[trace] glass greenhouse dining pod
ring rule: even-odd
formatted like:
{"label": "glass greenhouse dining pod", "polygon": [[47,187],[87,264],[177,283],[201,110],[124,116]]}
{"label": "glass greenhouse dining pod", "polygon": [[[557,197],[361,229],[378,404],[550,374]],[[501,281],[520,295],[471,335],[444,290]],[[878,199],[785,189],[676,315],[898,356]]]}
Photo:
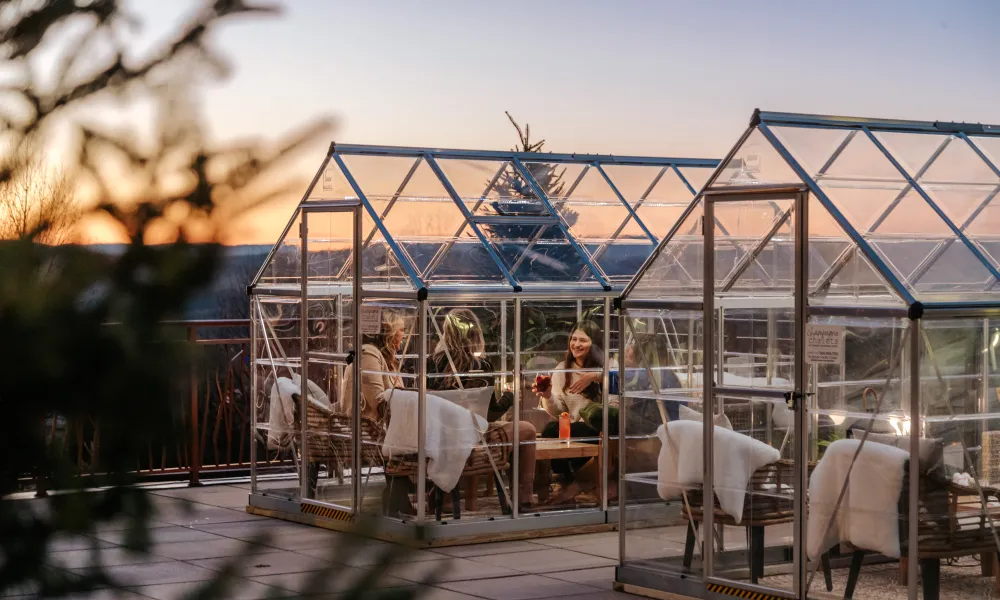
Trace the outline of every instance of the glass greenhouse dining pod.
{"label": "glass greenhouse dining pod", "polygon": [[617,476],[608,479],[617,462],[617,322],[611,319],[611,303],[678,218],[718,164],[718,160],[601,156],[384,147],[335,144],[250,288],[253,328],[253,393],[254,403],[251,512],[339,528],[363,514],[378,517],[378,537],[412,540],[420,528],[423,543],[432,545],[616,526]]}
{"label": "glass greenhouse dining pod", "polygon": [[[618,468],[621,475],[621,558],[615,587],[654,597],[722,598],[997,598],[1000,512],[1000,377],[997,366],[1000,318],[1000,127],[944,122],[915,122],[757,112],[740,140],[617,301],[626,356],[620,428],[624,441]],[[676,510],[671,526],[647,522],[631,505],[648,502]]]}

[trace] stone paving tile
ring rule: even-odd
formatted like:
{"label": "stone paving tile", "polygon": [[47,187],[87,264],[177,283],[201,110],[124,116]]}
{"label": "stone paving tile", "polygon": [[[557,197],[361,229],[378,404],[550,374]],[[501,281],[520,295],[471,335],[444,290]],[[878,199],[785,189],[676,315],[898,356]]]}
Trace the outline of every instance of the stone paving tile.
{"label": "stone paving tile", "polygon": [[[275,548],[292,551],[325,549],[332,553],[338,548],[345,547],[351,547],[351,537],[346,534],[317,528],[311,528],[307,527],[305,531],[300,530],[278,529],[271,532],[270,539],[265,543]],[[358,547],[355,542],[354,547]]]}
{"label": "stone paving tile", "polygon": [[[584,545],[563,548],[578,553],[587,554],[615,561],[619,560],[619,544],[617,540],[614,541],[594,542]],[[683,546],[678,546],[677,552],[683,552]],[[629,548],[635,549],[634,544]]]}
{"label": "stone paving tile", "polygon": [[225,486],[207,486],[198,488],[183,488],[155,491],[154,494],[163,497],[185,500],[193,500],[203,504],[227,508],[238,508],[246,506],[248,498],[248,490]]}
{"label": "stone paving tile", "polygon": [[[170,559],[165,557],[134,552],[120,547],[101,548],[100,556],[102,564],[106,566],[115,566],[137,564],[144,564],[169,561]],[[50,565],[67,569],[79,569],[89,567],[96,558],[96,551],[89,549],[83,550],[72,550],[48,553],[47,561]]]}
{"label": "stone paving tile", "polygon": [[420,587],[420,600],[478,600],[481,596],[474,596],[436,587]]}
{"label": "stone paving tile", "polygon": [[[176,526],[170,526],[156,528],[152,530],[154,543],[195,542],[209,541],[218,538],[213,534],[186,527]],[[112,531],[94,534],[97,539],[118,545],[122,544],[125,536],[126,532],[122,531]]]}
{"label": "stone paving tile", "polygon": [[[111,577],[122,585],[128,587],[169,583],[194,582],[207,580],[215,577],[215,572],[197,567],[186,563],[172,561],[148,564],[122,565],[105,568],[105,570]],[[73,573],[84,574],[87,569],[73,569]]]}
{"label": "stone paving tile", "polygon": [[547,577],[603,589],[611,590],[615,575],[615,566],[605,566],[607,567],[592,568],[580,570],[567,571],[555,573],[546,573]]}
{"label": "stone paving tile", "polygon": [[[279,588],[292,592],[303,592],[309,584],[310,578],[314,576],[315,572],[301,572],[255,577],[251,577],[252,581]],[[345,591],[353,582],[364,575],[364,570],[348,567],[339,567],[337,573],[328,579],[327,588],[327,593],[332,594]],[[412,585],[412,583],[395,577],[388,576],[381,579],[378,583],[379,588],[404,587]]]}
{"label": "stone paving tile", "polygon": [[511,577],[442,583],[435,586],[458,592],[477,596],[491,600],[529,600],[572,596],[579,597],[596,591],[592,587],[561,581],[538,575],[522,575]]}
{"label": "stone paving tile", "polygon": [[221,523],[259,521],[265,521],[270,519],[240,510],[210,506],[199,505],[189,512],[179,511],[175,513],[157,515],[156,520],[173,525],[194,526]]}
{"label": "stone paving tile", "polygon": [[477,561],[468,559],[452,558],[446,562],[436,561],[426,561],[397,565],[390,569],[391,574],[405,580],[420,584],[428,583],[428,579],[434,574],[437,582],[447,582],[488,578],[515,576],[521,574],[516,570],[484,561]]}
{"label": "stone paving tile", "polygon": [[[291,550],[296,553],[332,561],[349,566],[362,567],[374,565],[380,558],[383,545],[389,546],[383,542],[367,544],[363,547],[337,552],[325,547],[317,548],[297,549]],[[448,556],[427,550],[411,550],[406,553],[393,559],[398,563],[448,560]]]}
{"label": "stone paving tile", "polygon": [[593,544],[598,544],[611,542],[618,543],[618,532],[603,532],[599,533],[583,534],[557,537],[541,538],[533,541],[533,543],[545,546],[549,546],[559,548],[570,548],[575,549],[580,546],[587,546]]}
{"label": "stone paving tile", "polygon": [[245,541],[220,537],[209,541],[201,541],[196,543],[186,542],[163,543],[155,545],[151,550],[154,555],[182,561],[237,556],[256,550],[259,552],[271,550],[267,547],[252,545]]}
{"label": "stone paving tile", "polygon": [[64,600],[145,600],[147,597],[130,590],[121,590],[103,589],[83,594],[66,596]]}
{"label": "stone paving tile", "polygon": [[[574,596],[574,600],[636,600],[640,597],[624,593],[610,590],[606,591]],[[565,596],[553,596],[553,597],[541,599],[539,600],[552,600],[556,598],[562,598]]]}
{"label": "stone paving tile", "polygon": [[509,542],[501,542],[434,548],[431,551],[453,557],[471,557],[539,550],[545,549],[536,542],[514,541]]}
{"label": "stone paving tile", "polygon": [[[233,600],[257,600],[271,596],[290,597],[293,593],[256,582],[245,580],[237,580],[231,589],[227,591],[225,598]],[[185,597],[199,588],[205,582],[183,582],[176,583],[141,586],[133,589],[146,598],[152,598],[156,600],[176,600]]]}
{"label": "stone paving tile", "polygon": [[95,548],[108,548],[115,545],[113,543],[87,536],[77,535],[71,536],[63,536],[57,537],[50,541],[49,547],[49,551],[53,552],[77,550],[83,550]]}
{"label": "stone paving tile", "polygon": [[[327,569],[342,568],[327,561],[286,551],[278,551],[274,552],[264,552],[250,557],[245,564],[244,577],[251,578],[261,576],[322,570]],[[212,558],[200,560],[190,560],[186,562],[199,567],[215,571],[219,571],[234,559],[230,558]]]}
{"label": "stone paving tile", "polygon": [[591,555],[563,549],[549,548],[537,551],[513,553],[479,557],[475,557],[470,560],[479,561],[494,566],[506,568],[527,573],[546,573],[616,565],[616,561]]}

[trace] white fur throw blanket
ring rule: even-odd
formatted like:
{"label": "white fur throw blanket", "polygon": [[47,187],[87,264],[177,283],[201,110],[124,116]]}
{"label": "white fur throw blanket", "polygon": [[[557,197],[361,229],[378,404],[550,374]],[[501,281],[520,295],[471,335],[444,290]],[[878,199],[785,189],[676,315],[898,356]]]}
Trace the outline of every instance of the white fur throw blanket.
{"label": "white fur throw blanket", "polygon": [[[755,470],[781,459],[779,451],[764,443],[747,436],[715,425],[714,430],[714,490],[722,510],[740,523],[742,517],[747,486]],[[686,489],[703,484],[703,423],[680,419],[660,426],[656,432],[662,444],[658,462],[658,493],[662,499],[676,498]]]}
{"label": "white fur throw blanket", "polygon": [[[294,401],[292,396],[301,392],[301,377],[296,373],[292,378],[279,377],[271,388],[269,402],[269,411],[266,429],[268,449],[276,449],[284,447],[294,434]],[[307,380],[308,394],[308,400],[319,404],[329,410],[329,399],[319,386],[311,380]]]}
{"label": "white fur throw blanket", "polygon": [[[480,442],[479,431],[484,431],[489,424],[484,419],[455,403],[429,393],[426,396],[426,420],[425,447],[428,460],[427,477],[445,492],[451,491],[459,481],[466,462],[473,449]],[[383,455],[388,458],[395,456],[414,454],[418,452],[418,393],[412,390],[390,389],[381,394],[383,400],[390,402],[390,418],[382,448]]]}
{"label": "white fur throw blanket", "polygon": [[[904,464],[910,453],[895,447],[866,441],[852,469],[851,464],[861,440],[845,439],[832,442],[810,476],[809,493],[810,504],[807,528],[807,551],[810,559],[818,558],[825,550],[841,542],[848,542],[858,548],[877,552],[891,558],[899,558],[900,552],[898,505],[904,473]],[[848,488],[827,538],[823,538],[846,480]]]}

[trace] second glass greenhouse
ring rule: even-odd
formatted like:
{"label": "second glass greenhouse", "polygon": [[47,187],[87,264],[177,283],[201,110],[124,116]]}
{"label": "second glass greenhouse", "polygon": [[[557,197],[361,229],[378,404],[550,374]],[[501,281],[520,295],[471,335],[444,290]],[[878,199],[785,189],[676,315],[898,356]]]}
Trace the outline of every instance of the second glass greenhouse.
{"label": "second glass greenhouse", "polygon": [[[919,122],[756,112],[748,129],[626,289],[619,303],[625,360],[619,430],[624,441],[618,465],[622,483],[618,588],[654,597],[823,598],[953,598],[996,597],[1000,571],[1000,372],[997,367],[1000,309],[1000,127],[950,122]],[[650,522],[636,507],[646,504],[675,508],[675,523]]]}

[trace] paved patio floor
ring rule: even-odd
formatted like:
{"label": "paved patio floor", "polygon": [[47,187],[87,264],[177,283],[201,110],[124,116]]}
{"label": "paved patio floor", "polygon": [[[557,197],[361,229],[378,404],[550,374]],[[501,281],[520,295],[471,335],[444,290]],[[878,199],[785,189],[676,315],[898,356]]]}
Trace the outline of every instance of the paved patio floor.
{"label": "paved patio floor", "polygon": [[[53,565],[75,572],[89,563],[92,548],[101,547],[103,559],[115,576],[128,583],[129,595],[97,594],[95,598],[113,597],[166,599],[179,598],[213,576],[229,558],[253,551],[245,572],[228,598],[306,597],[302,592],[316,572],[333,570],[334,576],[320,597],[341,598],[348,585],[363,575],[378,553],[390,544],[368,540],[363,550],[345,534],[251,515],[245,512],[248,490],[243,483],[188,488],[152,489],[159,512],[153,533],[152,555],[133,555],[121,547],[123,532],[113,526],[101,530],[93,537],[62,540],[49,557]],[[380,579],[381,587],[411,587],[421,585],[432,572],[440,575],[422,597],[430,600],[496,599],[522,600],[572,597],[581,600],[605,600],[636,597],[611,590],[617,556],[609,557],[608,549],[617,545],[617,532],[526,541],[495,543],[412,551]],[[247,546],[261,534],[269,536],[266,542]]]}

